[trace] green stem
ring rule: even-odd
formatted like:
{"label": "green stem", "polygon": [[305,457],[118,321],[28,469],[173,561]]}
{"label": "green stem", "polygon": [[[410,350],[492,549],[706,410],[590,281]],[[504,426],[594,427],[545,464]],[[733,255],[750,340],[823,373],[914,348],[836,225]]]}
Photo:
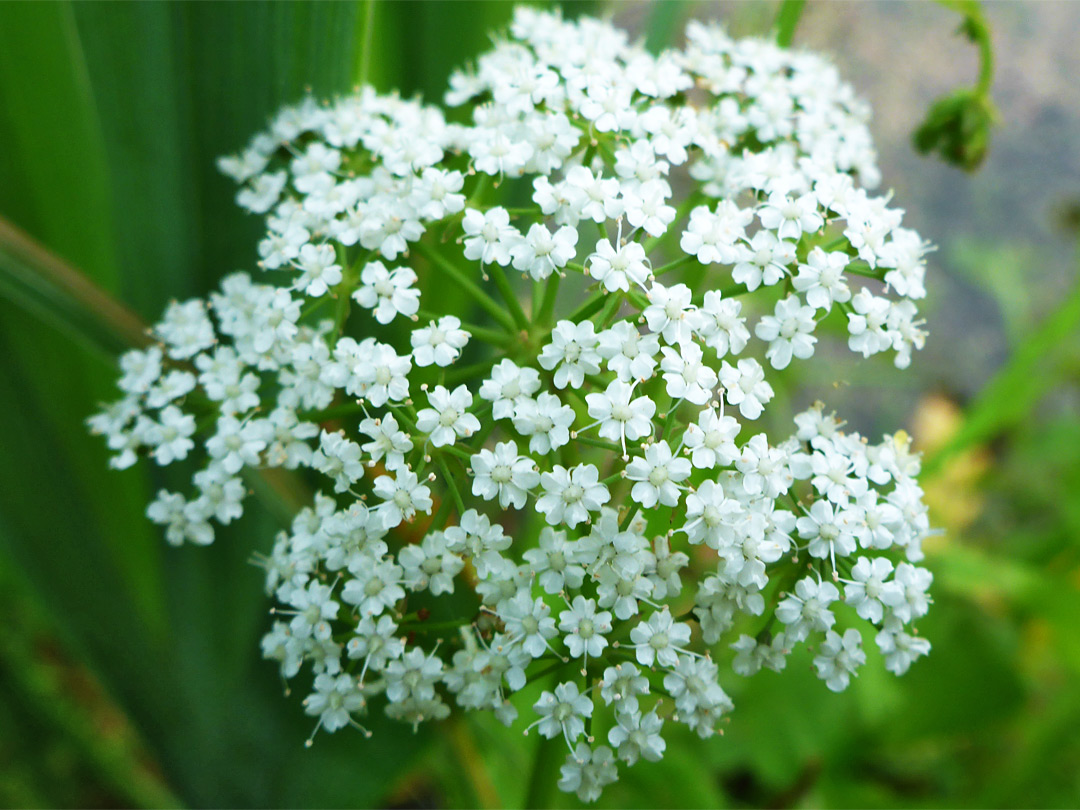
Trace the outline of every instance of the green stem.
{"label": "green stem", "polygon": [[600,310],[606,297],[606,292],[596,292],[588,299],[576,310],[570,314],[569,320],[575,323],[589,317],[596,312]]}
{"label": "green stem", "polygon": [[668,263],[653,271],[653,276],[659,276],[677,269],[687,263],[696,259],[696,256],[692,255],[685,255],[680,258]]}
{"label": "green stem", "polygon": [[455,281],[469,294],[497,321],[512,334],[517,333],[514,321],[498,303],[484,292],[480,287],[444,256],[422,242],[417,242],[415,246],[418,252],[441,269]]}
{"label": "green stem", "polygon": [[783,0],[776,19],[775,27],[777,44],[785,48],[790,47],[805,4],[805,0]]}
{"label": "green stem", "polygon": [[600,313],[599,322],[602,327],[606,327],[611,319],[614,317],[623,301],[623,295],[620,291],[608,294],[608,299]]}
{"label": "green stem", "polygon": [[465,513],[465,509],[462,497],[455,483],[452,475],[444,459],[436,456],[435,461],[444,477],[444,484],[450,492],[458,512],[459,517]]}
{"label": "green stem", "polygon": [[304,412],[297,416],[302,421],[318,423],[334,420],[344,416],[348,416],[360,413],[364,413],[364,407],[358,402],[353,402],[329,407],[321,410]]}
{"label": "green stem", "polygon": [[518,329],[527,332],[530,326],[529,321],[501,266],[497,264],[491,266],[491,277],[509,309]]}
{"label": "green stem", "polygon": [[[461,328],[475,338],[483,342],[496,346],[505,347],[512,341],[512,337],[503,332],[489,329],[474,324],[462,322]],[[419,310],[418,315],[422,318],[426,318],[433,322],[437,320],[443,316],[426,310]]]}
{"label": "green stem", "polygon": [[476,207],[483,195],[486,191],[492,176],[482,173],[477,176],[477,181],[473,191],[466,203],[467,207]]}
{"label": "green stem", "polygon": [[851,262],[844,268],[844,272],[856,275],[872,278],[879,280],[883,280],[884,276],[884,272],[880,270],[871,269],[865,262]]}
{"label": "green stem", "polygon": [[442,452],[447,452],[459,458],[467,463],[471,463],[472,454],[469,453],[454,446],[446,446],[439,449]]}
{"label": "green stem", "polygon": [[467,366],[456,367],[446,375],[446,386],[456,385],[464,381],[470,380],[486,372],[503,357],[499,356]]}
{"label": "green stem", "polygon": [[640,309],[643,310],[649,306],[649,302],[643,294],[635,290],[631,290],[626,293],[627,298],[636,306]]}
{"label": "green stem", "polygon": [[674,424],[677,411],[684,400],[680,399],[671,403],[666,414],[661,435],[661,440],[666,440],[670,431]]}
{"label": "green stem", "polygon": [[619,453],[621,456],[622,448],[618,445],[609,441],[578,435],[573,441],[577,443],[601,448]]}
{"label": "green stem", "polygon": [[546,325],[550,325],[553,314],[561,279],[561,275],[556,271],[548,280],[543,295],[537,319],[538,323]]}
{"label": "green stem", "polygon": [[368,83],[371,62],[370,58],[373,41],[374,29],[375,0],[363,0],[360,19],[359,52],[357,56],[357,65],[355,73],[355,84],[362,86]]}
{"label": "green stem", "polygon": [[339,248],[337,252],[337,258],[342,267],[343,278],[335,289],[335,323],[333,333],[333,337],[335,344],[341,336],[350,311],[351,296],[358,280],[355,265],[350,266],[345,258],[345,252],[343,248]]}

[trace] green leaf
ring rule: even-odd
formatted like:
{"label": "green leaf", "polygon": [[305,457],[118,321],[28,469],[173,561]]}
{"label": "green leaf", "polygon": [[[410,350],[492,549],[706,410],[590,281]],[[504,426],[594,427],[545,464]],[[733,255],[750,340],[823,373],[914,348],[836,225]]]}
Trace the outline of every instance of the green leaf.
{"label": "green leaf", "polygon": [[[0,471],[0,560],[32,584],[65,640],[88,660],[146,737],[170,784],[187,803],[209,805],[375,804],[421,740],[375,717],[371,743],[354,733],[320,738],[312,753],[302,747],[313,726],[296,700],[285,701],[274,666],[258,658],[258,638],[270,624],[259,570],[249,563],[254,550],[267,551],[277,526],[255,515],[225,532],[213,549],[168,550],[142,513],[154,488],[176,485],[175,476],[144,468],[120,473],[109,471],[101,441],[87,434],[83,422],[101,399],[115,398],[115,368],[85,347],[114,350],[133,335],[111,315],[84,311],[80,289],[33,275],[34,255],[5,237],[0,308],[0,408],[6,417],[0,452],[12,461]],[[243,215],[231,202],[235,189],[213,167],[216,156],[240,148],[278,108],[310,91],[324,97],[349,89],[357,59],[358,6],[341,3],[155,4],[116,6],[62,4],[0,7],[0,212],[58,253],[106,291],[115,292],[146,319],[155,318],[169,298],[204,294],[228,271],[254,268],[260,221]],[[369,63],[380,66],[394,45],[374,35]],[[405,12],[389,6],[381,13],[400,18]],[[72,344],[71,333],[89,338]],[[63,319],[67,335],[53,327]]]}
{"label": "green leaf", "polygon": [[972,445],[987,441],[1024,418],[1045,393],[1058,383],[1063,372],[1060,361],[1069,340],[1080,326],[1080,285],[1077,285],[1052,313],[1016,347],[1010,359],[985,386],[968,408],[963,425],[947,444],[926,458],[923,467],[924,475],[931,476],[939,472],[946,460]]}
{"label": "green leaf", "polygon": [[790,47],[794,37],[794,33],[802,14],[805,4],[805,0],[782,0],[775,24],[775,28],[777,44],[783,47]]}
{"label": "green leaf", "polygon": [[999,116],[990,94],[993,79],[994,55],[989,26],[977,0],[938,0],[939,4],[964,15],[958,31],[979,48],[980,70],[975,86],[960,88],[936,101],[912,136],[915,149],[922,154],[937,152],[945,162],[970,172],[976,170],[985,159],[989,146],[991,131],[996,124]]}

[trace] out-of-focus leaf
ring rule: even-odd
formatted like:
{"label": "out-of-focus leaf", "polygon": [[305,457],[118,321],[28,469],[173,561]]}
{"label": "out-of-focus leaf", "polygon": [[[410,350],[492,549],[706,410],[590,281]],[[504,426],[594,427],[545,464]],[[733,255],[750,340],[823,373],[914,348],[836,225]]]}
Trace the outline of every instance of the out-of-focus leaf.
{"label": "out-of-focus leaf", "polygon": [[923,467],[925,475],[934,475],[949,457],[972,445],[985,442],[1025,417],[1046,392],[1059,382],[1061,371],[1056,362],[1062,355],[1062,348],[1080,325],[1080,285],[1077,285],[1053,312],[1015,348],[1012,356],[983,389],[969,407],[965,422],[950,441],[926,459]]}
{"label": "out-of-focus leaf", "polygon": [[[168,550],[142,514],[153,487],[175,485],[174,476],[146,469],[110,473],[100,439],[86,435],[83,421],[101,399],[115,397],[114,370],[55,330],[0,300],[0,409],[7,417],[0,449],[6,460],[0,480],[0,542],[6,557],[33,583],[66,639],[82,652],[139,726],[177,792],[189,803],[217,805],[374,804],[417,745],[414,737],[375,717],[369,723],[377,738],[369,743],[358,734],[321,735],[313,753],[302,747],[313,726],[296,700],[285,701],[274,667],[258,658],[258,639],[269,623],[258,570],[249,564],[252,551],[269,549],[276,526],[254,516],[230,528],[212,549]],[[149,319],[171,298],[204,293],[226,272],[254,268],[259,218],[244,216],[231,202],[236,189],[215,170],[214,158],[242,146],[282,104],[298,100],[309,87],[319,97],[349,89],[356,58],[358,6],[334,3],[163,4],[104,6],[60,4],[0,9],[0,211]],[[380,65],[392,44],[375,35],[369,61]],[[389,6],[391,18],[406,13]]]}
{"label": "out-of-focus leaf", "polygon": [[782,47],[789,47],[793,41],[794,33],[802,14],[805,4],[805,0],[782,0],[775,24],[776,42]]}
{"label": "out-of-focus leaf", "polygon": [[973,88],[960,88],[949,95],[937,100],[931,107],[923,121],[912,136],[915,149],[922,154],[938,152],[944,161],[968,171],[973,171],[981,165],[988,151],[991,131],[999,116],[989,97]]}
{"label": "out-of-focus leaf", "polygon": [[986,158],[992,129],[996,124],[999,116],[990,94],[993,79],[994,59],[990,30],[979,2],[975,0],[937,0],[940,4],[963,15],[963,20],[958,30],[979,48],[980,72],[976,85],[958,89],[936,101],[912,136],[915,149],[924,155],[936,151],[945,162],[970,172],[978,168]]}
{"label": "out-of-focus leaf", "polygon": [[21,230],[0,217],[0,294],[61,331],[110,357],[128,349],[145,345],[151,341],[146,326],[137,316],[68,264],[33,240]]}
{"label": "out-of-focus leaf", "polygon": [[653,3],[648,16],[645,35],[645,47],[654,54],[660,54],[664,49],[674,46],[676,38],[689,12],[689,3],[678,0],[671,0],[667,2]]}
{"label": "out-of-focus leaf", "polygon": [[951,544],[935,553],[933,563],[937,584],[979,601],[1005,601],[1020,611],[1048,622],[1053,631],[1055,645],[1063,657],[1063,661],[1080,675],[1080,638],[1075,631],[1076,620],[1080,613],[1080,587],[1068,578],[1044,572],[1034,566],[999,555],[992,556],[973,548]]}

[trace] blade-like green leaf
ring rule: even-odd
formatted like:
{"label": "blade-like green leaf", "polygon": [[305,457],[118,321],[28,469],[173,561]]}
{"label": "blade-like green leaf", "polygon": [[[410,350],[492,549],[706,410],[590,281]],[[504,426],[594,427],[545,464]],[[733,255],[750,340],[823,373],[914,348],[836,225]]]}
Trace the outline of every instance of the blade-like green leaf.
{"label": "blade-like green leaf", "polygon": [[948,443],[927,457],[923,467],[927,476],[935,475],[948,459],[972,445],[988,441],[1029,414],[1045,393],[1059,383],[1063,371],[1059,367],[1064,348],[1080,327],[1080,285],[1077,285],[1037,329],[1028,334],[1015,349],[1010,359],[985,386],[967,410],[964,423]]}
{"label": "blade-like green leaf", "polygon": [[[172,476],[145,469],[109,473],[101,441],[86,434],[83,421],[101,399],[114,396],[114,369],[45,323],[0,300],[0,411],[7,417],[0,449],[6,460],[0,482],[0,549],[35,586],[65,638],[85,655],[141,729],[175,791],[188,803],[210,805],[373,804],[407,760],[418,739],[377,718],[368,723],[377,736],[369,743],[358,734],[321,738],[311,753],[302,746],[313,725],[296,701],[284,701],[274,667],[258,658],[258,638],[269,624],[259,571],[248,563],[254,550],[267,551],[277,526],[255,516],[226,531],[211,550],[167,550],[142,513],[154,487],[177,485]],[[281,105],[298,100],[308,89],[321,97],[348,90],[357,58],[358,6],[341,3],[178,4],[9,6],[0,9],[0,141],[0,211],[150,320],[170,298],[204,294],[225,273],[254,267],[260,223],[233,206],[234,187],[215,171],[215,157],[239,148]],[[97,317],[70,318],[79,291],[53,287],[50,299],[10,241],[2,260],[11,270],[5,291],[38,314],[64,315],[69,334],[103,324]],[[113,349],[121,341],[108,316],[93,342]],[[374,35],[370,63],[379,66],[391,44]]]}

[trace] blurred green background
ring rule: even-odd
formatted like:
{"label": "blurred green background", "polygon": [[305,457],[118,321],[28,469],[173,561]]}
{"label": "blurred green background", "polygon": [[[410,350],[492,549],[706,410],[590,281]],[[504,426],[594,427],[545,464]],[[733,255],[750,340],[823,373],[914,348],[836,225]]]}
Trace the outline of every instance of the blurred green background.
{"label": "blurred green background", "polygon": [[[976,52],[954,33],[959,16],[932,4],[809,4],[794,42],[833,54],[844,76],[873,104],[883,173],[913,227],[940,247],[930,261],[927,348],[904,374],[887,364],[828,358],[829,383],[792,392],[799,404],[820,396],[871,437],[904,426],[928,453],[927,493],[944,534],[927,548],[936,605],[920,626],[935,650],[899,680],[872,658],[847,694],[829,694],[797,655],[785,672],[728,683],[737,707],[723,737],[704,743],[676,733],[661,764],[638,764],[604,795],[601,806],[1076,806],[1080,799],[1080,353],[1076,242],[1080,211],[1079,3],[988,5],[998,64],[994,95],[1002,116],[985,165],[972,176],[913,153],[909,136],[934,99],[975,78]],[[105,450],[82,421],[112,390],[116,338],[71,327],[5,227],[0,238],[0,806],[520,806],[532,755],[530,741],[474,716],[421,731],[375,721],[371,742],[355,734],[322,735],[311,751],[302,746],[312,724],[258,653],[258,639],[270,622],[252,552],[269,548],[276,523],[253,510],[209,549],[170,549],[142,515],[149,495],[170,478],[145,464],[122,473],[107,471]],[[512,11],[508,3],[259,3],[85,4],[0,4],[0,214],[149,321],[172,299],[205,293],[224,273],[253,267],[259,222],[240,213],[212,161],[240,146],[284,102],[348,90],[363,73],[378,87],[438,99],[449,70],[483,49]],[[776,3],[567,3],[566,13],[609,13],[656,48],[679,41],[685,18],[720,18],[738,35],[767,34]]]}

